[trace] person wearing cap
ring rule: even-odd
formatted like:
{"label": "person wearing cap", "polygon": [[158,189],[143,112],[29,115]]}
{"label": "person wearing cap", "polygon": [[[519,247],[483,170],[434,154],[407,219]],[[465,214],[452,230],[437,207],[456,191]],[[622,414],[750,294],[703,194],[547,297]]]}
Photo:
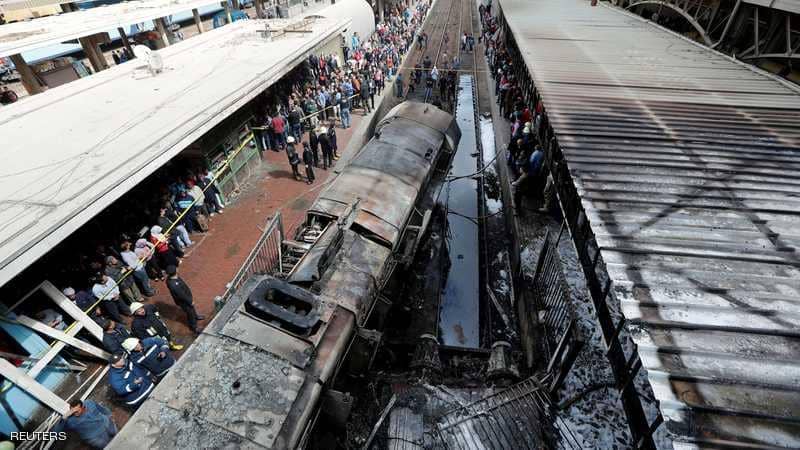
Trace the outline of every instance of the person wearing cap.
{"label": "person wearing cap", "polygon": [[143,298],[141,293],[136,285],[135,280],[132,273],[126,276],[124,269],[115,256],[110,255],[106,257],[105,274],[115,281],[122,297],[128,304],[135,302],[142,302]]}
{"label": "person wearing cap", "polygon": [[320,145],[322,153],[323,163],[323,170],[327,170],[330,165],[331,168],[333,164],[332,155],[332,150],[330,142],[328,135],[328,131],[326,127],[321,127],[319,131],[318,141]]}
{"label": "person wearing cap", "polygon": [[141,340],[131,337],[122,342],[122,346],[127,353],[132,361],[148,370],[160,379],[167,373],[174,364],[175,360],[170,351],[169,345],[167,341],[159,337],[152,337]]}
{"label": "person wearing cap", "polygon": [[131,333],[135,337],[142,339],[158,336],[170,343],[170,349],[177,351],[183,349],[183,345],[178,344],[174,342],[170,331],[161,319],[158,311],[154,305],[145,305],[141,303],[135,303],[130,306],[133,316],[131,324]]}
{"label": "person wearing cap", "polygon": [[77,433],[83,443],[92,448],[99,449],[105,448],[118,432],[117,428],[113,421],[110,410],[104,406],[91,400],[74,399],[69,403],[70,409],[51,431],[56,433],[68,431]]}
{"label": "person wearing cap", "polygon": [[124,340],[132,337],[130,332],[124,325],[113,320],[107,320],[103,327],[103,337],[102,341],[104,346],[111,354],[123,352],[124,350],[122,346]]}
{"label": "person wearing cap", "polygon": [[168,266],[166,270],[168,275],[167,286],[175,303],[186,313],[188,325],[190,329],[193,333],[198,334],[197,323],[198,320],[205,320],[204,316],[198,314],[194,306],[193,297],[191,290],[188,285],[178,275],[176,266]]}
{"label": "person wearing cap", "polygon": [[154,385],[152,375],[150,371],[128,359],[123,353],[118,353],[113,355],[110,361],[111,365],[109,372],[109,382],[112,389],[123,403],[131,407],[138,407],[147,397],[153,389]]}
{"label": "person wearing cap", "polygon": [[287,138],[286,154],[293,173],[294,178],[298,181],[303,180],[298,170],[298,166],[301,161],[299,157],[296,152],[295,145],[295,139],[292,135]]}
{"label": "person wearing cap", "polygon": [[100,302],[100,306],[106,315],[117,322],[123,322],[121,311],[127,313],[128,308],[123,302],[120,297],[120,291],[115,281],[104,273],[97,273],[93,279],[92,293]]}

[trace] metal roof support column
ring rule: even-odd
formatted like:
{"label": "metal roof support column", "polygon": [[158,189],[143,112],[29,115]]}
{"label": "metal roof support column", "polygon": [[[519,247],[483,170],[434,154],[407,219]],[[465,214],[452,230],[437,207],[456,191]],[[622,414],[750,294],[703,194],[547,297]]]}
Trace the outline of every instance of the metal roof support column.
{"label": "metal roof support column", "polygon": [[63,3],[60,5],[62,12],[66,13],[78,11],[78,9],[75,4],[76,3],[70,2],[66,3]]}
{"label": "metal roof support column", "polygon": [[759,29],[759,7],[755,5],[754,10],[754,46],[755,44],[754,55],[757,57],[760,53],[759,46],[760,42]]}
{"label": "metal roof support column", "polygon": [[164,48],[170,45],[166,24],[163,18],[158,18],[153,21],[155,25],[157,31],[160,36],[161,40],[163,43],[160,48]]}
{"label": "metal roof support column", "polygon": [[32,68],[28,65],[21,54],[10,55],[10,57],[17,70],[20,75],[21,81],[26,90],[30,95],[34,95],[43,92],[47,87],[42,85]]}
{"label": "metal roof support column", "polygon": [[192,11],[194,22],[196,26],[199,33],[203,33],[204,29],[201,18],[199,14],[199,12],[197,8],[193,8]]}
{"label": "metal roof support column", "polygon": [[379,19],[380,22],[384,22],[384,16],[385,0],[376,0],[378,9]]}
{"label": "metal roof support column", "polygon": [[99,72],[109,67],[102,53],[98,47],[98,42],[96,38],[97,35],[91,35],[85,37],[79,38],[79,42],[83,50],[90,62],[95,72]]}
{"label": "metal roof support column", "polygon": [[227,21],[228,24],[232,23],[231,7],[230,6],[229,2],[226,0],[222,2],[221,1],[221,5],[224,9],[226,13]]}
{"label": "metal roof support column", "polygon": [[133,56],[134,54],[127,35],[122,27],[118,27],[117,30],[121,38],[124,47],[128,52],[129,54]]}

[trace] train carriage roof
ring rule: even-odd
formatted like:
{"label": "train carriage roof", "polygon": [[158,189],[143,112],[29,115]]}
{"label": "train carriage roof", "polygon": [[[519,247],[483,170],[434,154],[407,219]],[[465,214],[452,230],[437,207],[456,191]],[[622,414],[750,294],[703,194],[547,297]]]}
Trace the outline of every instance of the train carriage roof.
{"label": "train carriage roof", "polygon": [[342,216],[350,205],[358,202],[358,211],[354,223],[372,233],[392,248],[401,235],[402,228],[414,207],[418,196],[429,176],[430,168],[443,145],[453,148],[460,135],[453,116],[431,105],[411,102],[405,102],[391,110],[377,128],[376,136],[366,144],[333,182],[322,193],[309,211],[332,215],[338,217]]}

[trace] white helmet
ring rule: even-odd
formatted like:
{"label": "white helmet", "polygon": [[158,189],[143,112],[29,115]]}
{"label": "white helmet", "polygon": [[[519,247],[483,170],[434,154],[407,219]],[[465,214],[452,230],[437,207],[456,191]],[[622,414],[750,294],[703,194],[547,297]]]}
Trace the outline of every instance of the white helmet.
{"label": "white helmet", "polygon": [[291,136],[287,137],[287,143],[290,144],[294,144],[295,142],[295,138]]}
{"label": "white helmet", "polygon": [[319,134],[326,134],[328,131],[326,127],[321,127],[319,130]]}
{"label": "white helmet", "polygon": [[129,337],[131,338],[127,338],[122,342],[121,346],[128,352],[130,352],[134,350],[139,343],[139,339],[138,339],[134,337]]}
{"label": "white helmet", "polygon": [[144,307],[144,304],[139,302],[132,302],[129,307],[131,314],[135,313],[137,310]]}

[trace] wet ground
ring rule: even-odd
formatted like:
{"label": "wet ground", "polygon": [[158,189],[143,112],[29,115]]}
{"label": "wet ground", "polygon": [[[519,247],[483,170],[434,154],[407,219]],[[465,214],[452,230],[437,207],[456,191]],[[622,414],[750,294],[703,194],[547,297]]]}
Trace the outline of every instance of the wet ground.
{"label": "wet ground", "polygon": [[473,80],[471,76],[461,75],[456,109],[457,121],[462,133],[448,176],[451,181],[445,186],[440,203],[444,204],[447,212],[447,225],[445,243],[448,261],[439,314],[440,343],[447,346],[462,347],[481,347],[480,333],[481,329],[481,280],[480,271],[478,182],[472,177],[478,170],[477,136],[475,122]]}

